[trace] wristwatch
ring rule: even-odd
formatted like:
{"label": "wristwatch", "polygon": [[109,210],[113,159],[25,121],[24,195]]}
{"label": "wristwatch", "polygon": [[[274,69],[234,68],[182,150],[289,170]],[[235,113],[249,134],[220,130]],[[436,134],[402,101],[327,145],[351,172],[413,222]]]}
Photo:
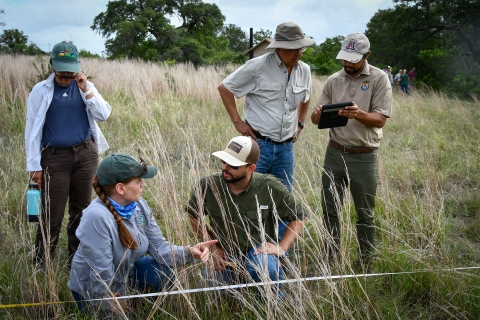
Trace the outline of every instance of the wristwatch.
{"label": "wristwatch", "polygon": [[299,120],[298,121],[298,125],[302,130],[304,128],[304,124]]}

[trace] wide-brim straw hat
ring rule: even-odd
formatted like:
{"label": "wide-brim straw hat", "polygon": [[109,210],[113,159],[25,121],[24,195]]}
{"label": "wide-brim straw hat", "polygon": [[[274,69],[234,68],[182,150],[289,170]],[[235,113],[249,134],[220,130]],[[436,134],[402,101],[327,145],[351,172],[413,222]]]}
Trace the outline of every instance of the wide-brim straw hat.
{"label": "wide-brim straw hat", "polygon": [[315,40],[311,38],[306,38],[304,34],[302,29],[296,24],[292,22],[286,22],[277,26],[274,41],[267,46],[267,49],[273,49],[277,48],[284,49],[298,49],[310,46],[315,44]]}

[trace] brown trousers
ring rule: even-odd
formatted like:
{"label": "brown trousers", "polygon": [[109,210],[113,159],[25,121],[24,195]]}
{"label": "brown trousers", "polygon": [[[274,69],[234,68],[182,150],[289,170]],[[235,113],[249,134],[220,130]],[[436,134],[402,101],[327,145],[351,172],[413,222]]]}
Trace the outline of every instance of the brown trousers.
{"label": "brown trousers", "polygon": [[[98,148],[91,137],[84,142],[67,148],[47,147],[42,151],[41,164],[43,172],[43,178],[41,186],[43,205],[41,219],[37,231],[35,246],[35,260],[44,262],[52,259],[61,231],[67,200],[69,205],[68,210],[69,217],[67,227],[69,259],[73,256],[79,245],[79,241],[75,234],[83,211],[90,203],[92,199],[92,180],[98,166]],[[46,248],[50,248],[49,259],[46,259]]]}

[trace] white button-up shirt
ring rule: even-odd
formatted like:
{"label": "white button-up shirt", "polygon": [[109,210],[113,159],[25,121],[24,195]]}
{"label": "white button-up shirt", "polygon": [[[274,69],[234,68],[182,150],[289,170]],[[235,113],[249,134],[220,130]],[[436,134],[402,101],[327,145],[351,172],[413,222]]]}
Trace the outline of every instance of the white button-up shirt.
{"label": "white button-up shirt", "polygon": [[[38,171],[42,170],[41,163],[41,142],[46,115],[54,94],[54,74],[51,74],[48,79],[36,84],[28,97],[25,133],[26,165],[27,171]],[[93,91],[94,95],[87,101],[82,94],[82,98],[86,106],[86,110],[91,132],[100,153],[109,149],[108,143],[96,122],[106,120],[109,116],[112,109],[110,105],[104,100],[95,87],[93,83],[88,82],[88,87]]]}
{"label": "white button-up shirt", "polygon": [[259,131],[262,135],[279,142],[292,138],[297,130],[298,123],[297,108],[300,103],[309,102],[311,91],[311,73],[308,65],[300,61],[298,65],[294,65],[289,80],[287,69],[276,52],[272,52],[248,61],[225,79],[222,84],[238,99],[246,95],[244,110],[245,119],[254,129]]}

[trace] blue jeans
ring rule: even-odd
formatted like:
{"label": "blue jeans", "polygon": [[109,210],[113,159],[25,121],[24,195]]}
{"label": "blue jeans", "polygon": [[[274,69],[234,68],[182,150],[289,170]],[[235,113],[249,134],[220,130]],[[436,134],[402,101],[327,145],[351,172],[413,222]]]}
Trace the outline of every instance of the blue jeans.
{"label": "blue jeans", "polygon": [[[152,287],[157,291],[167,290],[172,287],[175,279],[175,274],[172,268],[168,266],[159,264],[155,259],[150,256],[144,256],[135,262],[132,272],[129,278],[129,283],[142,291],[148,287]],[[77,304],[78,309],[84,313],[88,313],[96,309],[91,310],[94,306],[84,298],[79,292],[72,291],[73,296]]]}
{"label": "blue jeans", "polygon": [[[294,182],[294,153],[293,142],[289,142],[281,144],[274,144],[258,138],[258,144],[260,148],[260,157],[257,163],[256,172],[264,174],[271,174],[282,180],[284,184],[291,193]],[[281,240],[286,230],[287,221],[278,220],[279,229],[278,232],[279,236],[279,240]]]}
{"label": "blue jeans", "polygon": [[[244,267],[248,274],[255,282],[272,281],[280,281],[284,279],[284,272],[280,265],[277,257],[273,255],[266,255],[264,254],[254,255],[255,248],[251,248],[245,256],[234,257],[230,256],[229,259],[237,264],[241,264],[240,268]],[[231,267],[227,267],[224,272],[220,273],[215,271],[215,280],[208,279],[204,270],[204,277],[207,278],[207,282],[209,286],[221,285],[232,285],[246,282],[247,280],[245,276]],[[280,284],[273,285],[273,289],[281,299],[285,297],[281,289],[282,285]]]}
{"label": "blue jeans", "polygon": [[289,142],[281,144],[275,144],[259,139],[258,144],[260,148],[260,157],[256,166],[256,172],[264,174],[271,174],[282,180],[284,184],[291,193],[294,182],[294,152],[293,143]]}
{"label": "blue jeans", "polygon": [[409,92],[409,85],[407,84],[400,84],[402,92],[406,93],[408,96]]}

